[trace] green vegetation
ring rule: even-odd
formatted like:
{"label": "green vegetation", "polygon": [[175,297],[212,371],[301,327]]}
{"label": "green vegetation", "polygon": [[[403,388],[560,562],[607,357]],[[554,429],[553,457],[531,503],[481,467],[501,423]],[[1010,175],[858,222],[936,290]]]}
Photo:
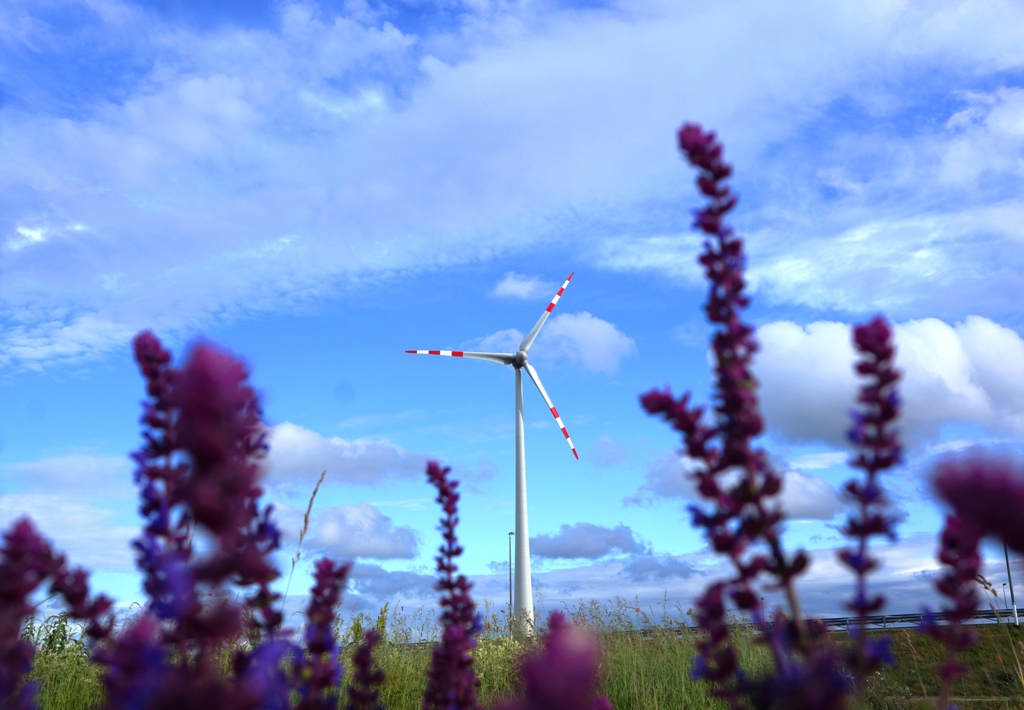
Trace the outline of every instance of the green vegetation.
{"label": "green vegetation", "polygon": [[[602,639],[601,690],[618,710],[637,709],[721,708],[725,705],[713,699],[706,684],[692,681],[689,676],[699,632],[688,626],[680,631],[667,629],[669,616],[644,612],[633,602],[619,598],[606,606],[595,602],[564,610],[575,625],[588,628]],[[389,710],[417,709],[421,706],[432,645],[414,640],[436,638],[438,627],[434,613],[406,615],[402,607],[385,606],[376,619],[360,614],[335,626],[336,636],[343,645],[346,669],[363,630],[374,627],[385,636],[376,656],[387,677],[380,697]],[[89,662],[87,651],[64,615],[57,615],[40,625],[27,624],[22,635],[39,649],[29,679],[39,683],[38,703],[43,710],[84,710],[99,707],[103,702],[102,669]],[[955,685],[954,696],[959,707],[1024,708],[1024,683],[1016,659],[1024,659],[1024,632],[1004,623],[976,625],[980,643],[962,655],[970,672]],[[875,674],[871,679],[862,706],[887,710],[931,708],[940,684],[934,668],[945,652],[936,642],[907,628],[870,633],[890,636],[899,665]],[[515,694],[520,683],[517,672],[519,661],[541,642],[535,637],[509,637],[505,614],[488,609],[474,663],[481,684],[480,697],[486,707]],[[749,627],[735,627],[745,667],[754,673],[771,667],[766,649],[759,645]],[[221,667],[228,672],[232,648],[226,648],[221,658]],[[836,633],[830,638],[844,644],[845,633]],[[242,647],[250,642],[239,638],[234,643]]]}

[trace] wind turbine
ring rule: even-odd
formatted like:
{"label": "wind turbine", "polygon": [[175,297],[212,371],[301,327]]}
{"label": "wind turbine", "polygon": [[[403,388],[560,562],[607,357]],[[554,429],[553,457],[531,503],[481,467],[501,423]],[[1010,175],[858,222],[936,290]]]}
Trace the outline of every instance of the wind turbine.
{"label": "wind turbine", "polygon": [[528,631],[531,627],[533,608],[532,581],[530,562],[526,483],[525,449],[522,386],[522,371],[525,370],[538,389],[577,460],[578,454],[558,413],[543,385],[535,368],[528,363],[527,355],[539,332],[575,274],[570,274],[532,329],[522,341],[516,353],[493,353],[443,350],[406,350],[405,353],[489,360],[505,365],[512,365],[515,371],[515,492],[515,576],[514,615]]}

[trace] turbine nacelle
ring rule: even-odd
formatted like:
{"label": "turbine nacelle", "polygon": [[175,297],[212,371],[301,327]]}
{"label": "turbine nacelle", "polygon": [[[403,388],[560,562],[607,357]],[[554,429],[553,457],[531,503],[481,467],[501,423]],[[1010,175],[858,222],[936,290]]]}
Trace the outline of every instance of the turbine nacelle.
{"label": "turbine nacelle", "polygon": [[522,368],[526,365],[527,361],[527,354],[526,350],[520,350],[512,356],[512,360],[511,364],[517,370]]}

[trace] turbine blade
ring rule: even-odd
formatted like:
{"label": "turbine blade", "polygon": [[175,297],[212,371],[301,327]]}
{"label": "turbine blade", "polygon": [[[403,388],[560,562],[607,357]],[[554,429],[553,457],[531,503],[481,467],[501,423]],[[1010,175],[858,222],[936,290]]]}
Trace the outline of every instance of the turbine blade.
{"label": "turbine blade", "polygon": [[510,354],[496,353],[474,352],[451,350],[405,350],[405,352],[411,354],[434,355],[474,359],[488,360],[508,365],[513,363],[514,355]]}
{"label": "turbine blade", "polygon": [[572,272],[555,295],[533,328],[522,342],[519,349],[528,352],[543,325],[547,319],[572,279],[575,272]]}
{"label": "turbine blade", "polygon": [[524,367],[538,389],[549,408],[574,455],[578,461],[578,453],[570,438],[561,418],[546,391],[541,383],[539,376],[535,369],[527,362]]}

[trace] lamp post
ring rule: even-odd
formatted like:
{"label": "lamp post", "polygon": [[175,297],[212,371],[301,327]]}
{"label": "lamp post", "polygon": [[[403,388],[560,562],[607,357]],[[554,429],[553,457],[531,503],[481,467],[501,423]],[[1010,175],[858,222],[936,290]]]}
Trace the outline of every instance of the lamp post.
{"label": "lamp post", "polygon": [[1006,590],[1007,584],[1003,582],[1002,587],[1002,591],[1004,602],[1004,609],[1009,609],[1008,604],[1006,598]]}
{"label": "lamp post", "polygon": [[1019,628],[1019,620],[1012,582],[1012,577],[1010,572],[1010,568],[1008,554],[1008,550],[1006,545],[1004,542],[1004,557],[1005,557],[1010,593],[1010,598],[1014,613],[1015,626]]}
{"label": "lamp post", "polygon": [[512,595],[513,593],[513,578],[512,555],[512,539],[516,533],[512,532],[508,532],[509,548],[509,611],[510,631],[512,627],[513,599]]}

